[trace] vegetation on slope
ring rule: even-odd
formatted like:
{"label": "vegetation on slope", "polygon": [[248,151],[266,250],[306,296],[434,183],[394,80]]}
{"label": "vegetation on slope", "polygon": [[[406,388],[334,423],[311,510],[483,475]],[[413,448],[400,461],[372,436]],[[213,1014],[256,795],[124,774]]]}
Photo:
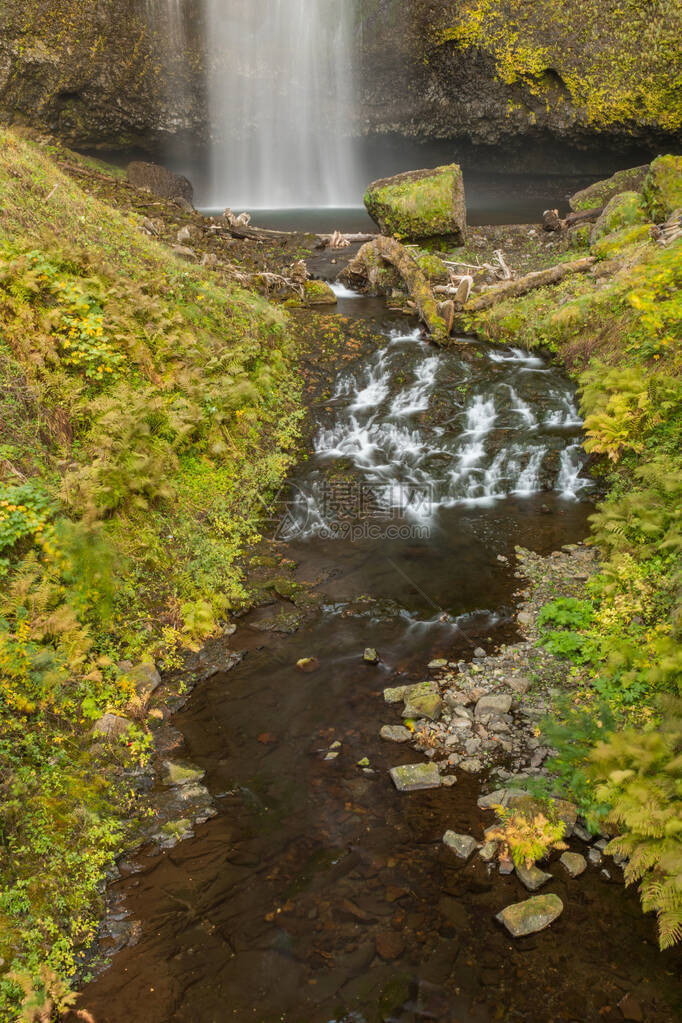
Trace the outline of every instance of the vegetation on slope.
{"label": "vegetation on slope", "polygon": [[[472,327],[487,337],[549,348],[578,375],[587,437],[585,448],[598,457],[608,494],[592,518],[592,541],[601,551],[600,572],[589,581],[584,599],[555,600],[541,614],[545,646],[568,661],[573,685],[561,719],[550,730],[550,743],[560,751],[554,766],[594,825],[611,830],[613,851],[629,857],[625,879],[640,882],[644,909],[657,911],[663,948],[682,938],[682,658],[682,238],[663,247],[652,239],[651,225],[622,226],[619,211],[633,207],[631,192],[612,206],[616,212],[610,233],[594,229],[592,250],[600,259],[594,275],[568,278],[555,288],[503,303],[473,319]],[[655,219],[665,198],[654,188],[656,165],[643,190]],[[676,167],[677,187],[682,183],[682,160],[663,159],[667,178]]]}
{"label": "vegetation on slope", "polygon": [[[222,283],[219,276],[183,263],[140,230],[141,217],[122,215],[81,190],[38,148],[4,131],[0,137],[0,769],[0,1019],[15,1020],[21,999],[30,1020],[33,1001],[63,998],[60,979],[73,976],[96,929],[104,873],[135,801],[123,768],[146,759],[149,740],[130,662],[155,660],[172,666],[184,646],[200,644],[245,597],[238,556],[256,531],[261,500],[279,484],[291,456],[299,417],[299,384],[292,367],[292,342],[284,315],[256,295]],[[112,745],[91,740],[89,726],[106,710],[124,711],[138,723]]]}

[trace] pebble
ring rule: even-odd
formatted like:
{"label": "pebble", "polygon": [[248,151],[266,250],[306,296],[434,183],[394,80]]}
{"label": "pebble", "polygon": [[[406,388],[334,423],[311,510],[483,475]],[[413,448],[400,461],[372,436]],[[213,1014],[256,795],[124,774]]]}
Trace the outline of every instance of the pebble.
{"label": "pebble", "polygon": [[401,743],[407,742],[412,738],[412,733],[407,727],[399,725],[394,726],[390,725],[383,725],[379,734],[383,740]]}
{"label": "pebble", "polygon": [[591,848],[588,850],[587,857],[591,864],[597,866],[602,862],[602,857],[601,853],[597,848]]}
{"label": "pebble", "polygon": [[587,862],[584,856],[580,854],[571,852],[564,852],[560,858],[560,863],[573,879],[579,876],[587,869]]}
{"label": "pebble", "polygon": [[543,871],[534,864],[529,868],[524,865],[516,866],[516,873],[523,884],[529,891],[536,891],[553,878],[552,875]]}
{"label": "pebble", "polygon": [[450,849],[461,859],[468,860],[479,845],[473,837],[455,832],[451,830],[447,830],[443,836],[443,843]]}

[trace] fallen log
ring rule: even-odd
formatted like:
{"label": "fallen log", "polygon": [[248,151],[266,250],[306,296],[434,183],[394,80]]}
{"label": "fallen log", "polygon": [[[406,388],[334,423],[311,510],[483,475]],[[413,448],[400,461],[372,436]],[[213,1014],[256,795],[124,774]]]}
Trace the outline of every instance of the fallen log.
{"label": "fallen log", "polygon": [[[353,233],[351,234],[342,234],[343,239],[349,244],[366,243],[374,240],[377,236],[376,234],[362,233]],[[330,246],[339,232],[335,232],[331,234],[317,234],[316,237],[318,243],[322,246]]]}
{"label": "fallen log", "polygon": [[426,276],[412,254],[396,239],[384,236],[377,236],[370,242],[365,243],[347,269],[349,274],[369,278],[371,268],[376,265],[378,260],[382,260],[393,265],[402,278],[410,296],[415,302],[418,314],[426,325],[434,342],[443,344],[449,341],[448,323],[440,311],[438,302]]}
{"label": "fallen log", "polygon": [[559,217],[558,210],[546,210],[543,214],[543,229],[548,232],[561,231],[577,225],[596,222],[603,211],[605,207],[602,206],[570,213],[564,218]]}
{"label": "fallen log", "polygon": [[480,312],[487,309],[505,299],[519,297],[533,290],[547,285],[556,284],[569,275],[586,272],[597,262],[596,257],[589,256],[577,260],[556,265],[546,269],[530,273],[516,280],[504,282],[485,293],[468,302],[463,308],[464,313]]}

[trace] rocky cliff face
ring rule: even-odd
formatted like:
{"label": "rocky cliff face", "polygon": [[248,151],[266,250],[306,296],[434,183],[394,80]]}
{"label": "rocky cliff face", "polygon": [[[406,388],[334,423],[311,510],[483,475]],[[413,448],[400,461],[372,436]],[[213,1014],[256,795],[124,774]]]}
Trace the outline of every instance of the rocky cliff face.
{"label": "rocky cliff face", "polygon": [[[356,135],[394,134],[416,138],[461,139],[492,145],[552,138],[580,145],[596,141],[628,140],[674,148],[682,141],[682,105],[679,69],[682,10],[678,0],[629,0],[626,14],[617,0],[358,0],[359,96],[361,100],[349,121]],[[209,134],[205,111],[202,0],[185,0],[180,21],[173,0],[4,0],[0,8],[0,119],[55,131],[73,144],[155,148],[165,137],[181,135],[199,141]]]}

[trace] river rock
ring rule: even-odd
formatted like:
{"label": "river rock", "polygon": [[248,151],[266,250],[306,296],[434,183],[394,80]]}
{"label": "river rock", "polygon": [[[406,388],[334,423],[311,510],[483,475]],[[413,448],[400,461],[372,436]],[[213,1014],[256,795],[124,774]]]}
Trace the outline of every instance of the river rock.
{"label": "river rock", "polygon": [[318,280],[308,280],[303,284],[304,292],[304,296],[306,304],[311,306],[324,305],[335,305],[338,301],[335,293],[327,282]]}
{"label": "river rock", "polygon": [[490,715],[494,717],[500,717],[509,712],[512,704],[512,697],[508,694],[495,694],[481,697],[476,704],[475,713],[476,718],[481,718],[485,715]]}
{"label": "river rock", "polygon": [[402,712],[403,718],[418,718],[423,717],[435,721],[440,717],[442,710],[442,702],[440,696],[436,693],[428,693],[424,694],[412,695],[405,701],[405,706]]}
{"label": "river rock", "polygon": [[524,865],[516,865],[516,871],[517,875],[525,887],[530,891],[536,891],[553,878],[552,875],[542,870],[535,865],[533,865],[529,868]]}
{"label": "river rock", "polygon": [[567,851],[562,854],[559,861],[564,868],[572,878],[578,877],[586,870],[587,864],[585,857],[577,853]]}
{"label": "river rock", "polygon": [[205,775],[205,771],[191,764],[166,761],[164,763],[165,773],[163,779],[164,784],[170,786],[180,786],[189,785],[201,781]]}
{"label": "river rock", "polygon": [[366,648],[364,652],[363,657],[364,662],[372,665],[378,664],[379,660],[379,656],[375,648]]}
{"label": "river rock", "polygon": [[432,660],[428,665],[428,668],[432,670],[436,670],[445,668],[449,665],[447,659],[441,658]]}
{"label": "river rock", "polygon": [[468,860],[479,845],[473,837],[455,832],[451,830],[447,830],[443,836],[443,843],[450,849],[461,859]]}
{"label": "river rock", "polygon": [[441,777],[437,765],[433,763],[419,763],[399,766],[390,769],[389,773],[398,791],[403,792],[411,792],[426,789],[441,787]]}
{"label": "river rock", "polygon": [[408,742],[412,735],[409,729],[403,726],[383,725],[379,734],[382,739],[389,741],[400,743]]}
{"label": "river rock", "polygon": [[498,842],[490,840],[484,843],[479,850],[479,856],[486,862],[491,862],[495,857],[498,847]]}
{"label": "river rock", "polygon": [[194,191],[191,182],[184,176],[175,174],[163,166],[149,162],[139,161],[132,161],[127,168],[127,179],[135,187],[148,190],[154,195],[162,198],[171,199],[181,198],[191,205],[193,201]]}
{"label": "river rock", "polygon": [[466,772],[471,774],[480,772],[482,769],[482,763],[480,759],[475,757],[462,759],[459,765],[460,768]]}
{"label": "river rock", "polygon": [[384,689],[383,695],[386,703],[396,703],[402,701],[407,702],[415,696],[437,692],[437,685],[433,682],[427,681],[427,682],[411,684]]}
{"label": "river rock", "polygon": [[430,239],[442,240],[456,246],[464,244],[466,232],[466,210],[464,188],[461,169],[456,163],[431,169],[411,171],[388,178],[378,180],[369,185],[364,200],[369,214],[379,227],[382,234],[395,236],[403,241],[416,241]]}
{"label": "river rock", "polygon": [[647,164],[617,172],[609,178],[598,181],[572,195],[569,199],[569,204],[572,211],[580,211],[604,206],[614,196],[622,192],[631,190],[640,191],[643,185],[649,170],[649,165]]}
{"label": "river rock", "polygon": [[563,912],[564,907],[560,898],[555,893],[533,897],[525,901],[508,906],[497,915],[496,919],[504,925],[512,937],[518,938],[541,931],[553,923]]}
{"label": "river rock", "polygon": [[577,807],[569,801],[561,799],[554,799],[552,802],[555,810],[559,818],[564,822],[565,826],[564,839],[572,836],[577,820],[578,814]]}

